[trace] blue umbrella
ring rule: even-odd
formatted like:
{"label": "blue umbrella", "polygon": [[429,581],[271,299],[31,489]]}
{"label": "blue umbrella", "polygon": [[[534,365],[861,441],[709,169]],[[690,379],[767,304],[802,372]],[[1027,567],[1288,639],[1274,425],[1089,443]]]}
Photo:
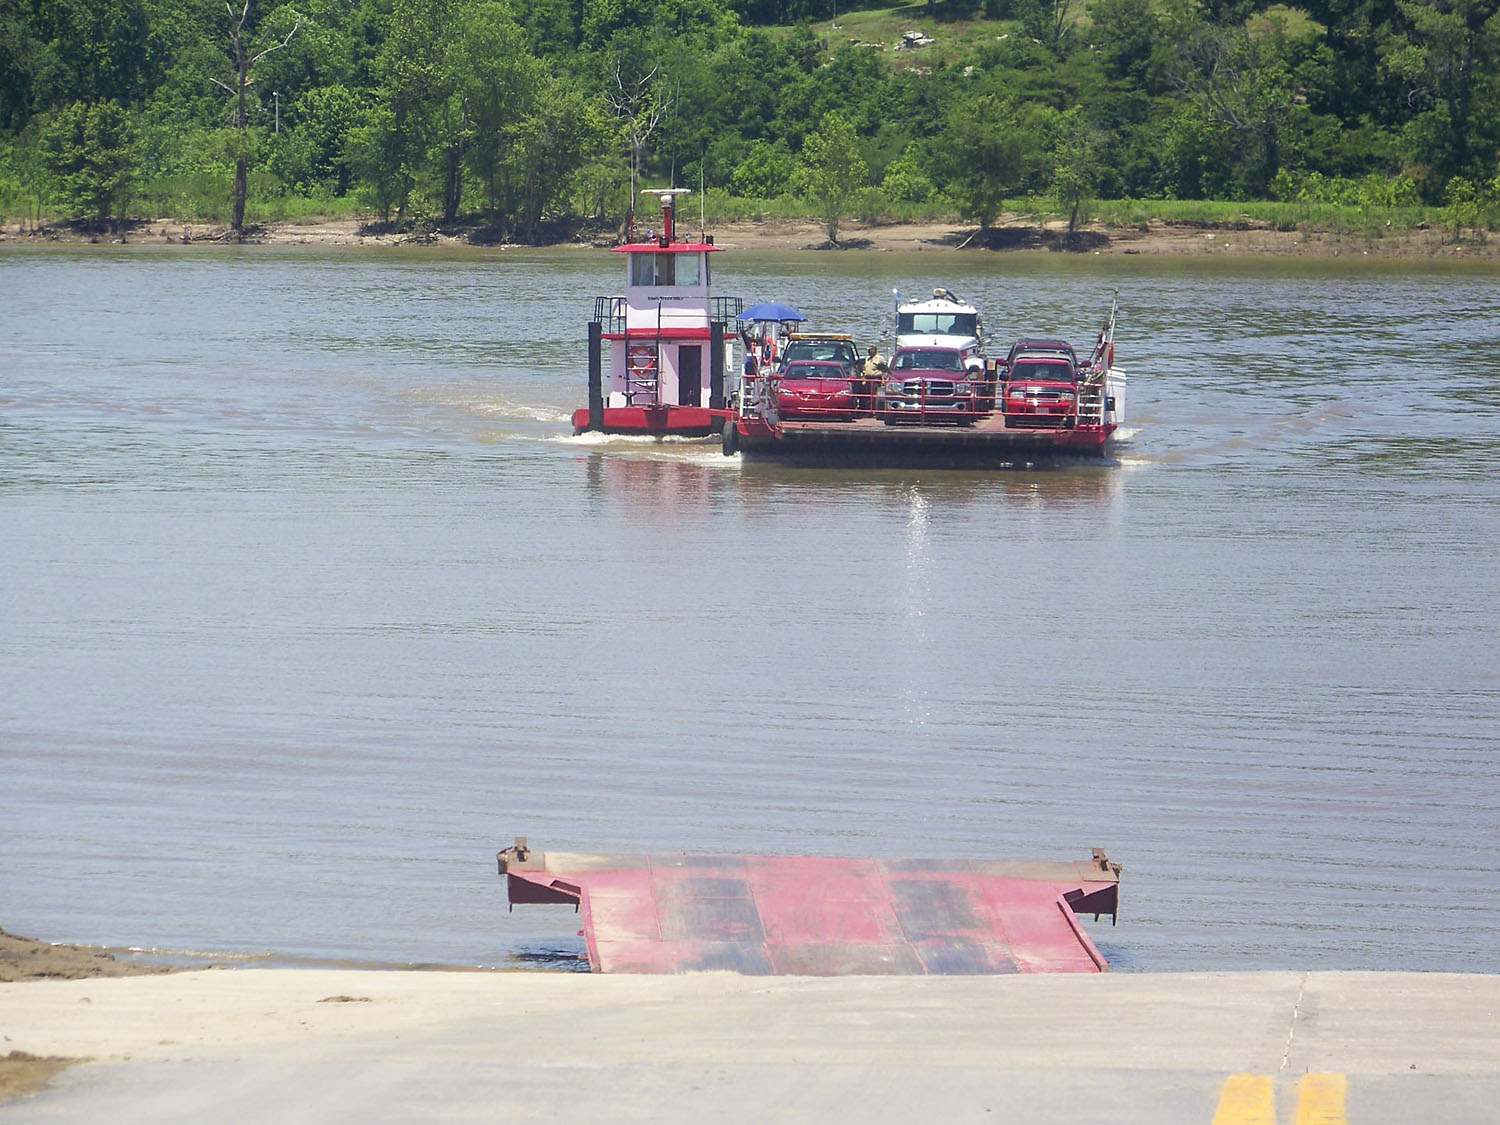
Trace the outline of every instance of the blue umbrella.
{"label": "blue umbrella", "polygon": [[800,311],[790,305],[774,302],[765,302],[751,306],[739,314],[737,320],[745,321],[801,322],[807,319]]}

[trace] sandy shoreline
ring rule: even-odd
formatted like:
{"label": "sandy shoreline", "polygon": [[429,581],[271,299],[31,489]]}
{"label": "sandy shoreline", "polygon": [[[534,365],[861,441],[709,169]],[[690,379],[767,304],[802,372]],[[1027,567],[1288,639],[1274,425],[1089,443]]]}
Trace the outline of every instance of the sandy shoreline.
{"label": "sandy shoreline", "polygon": [[[815,250],[830,253],[947,251],[1095,255],[1286,257],[1315,259],[1360,258],[1397,260],[1500,261],[1500,241],[1452,243],[1441,229],[1394,232],[1383,237],[1313,231],[1284,231],[1249,222],[1224,228],[1154,221],[1141,227],[1086,226],[1069,250],[1063,224],[1037,225],[1009,215],[992,229],[982,250],[974,227],[956,223],[873,224],[851,221],[840,226],[840,246],[829,245],[823,225],[809,221],[739,221],[717,224],[709,232],[724,249],[781,252]],[[248,242],[253,245],[334,247],[469,246],[468,237],[439,234],[424,237],[373,230],[354,219],[315,219],[271,224],[255,228]],[[187,223],[164,219],[134,223],[123,241],[137,245],[217,245],[227,242],[227,228],[221,224]],[[81,233],[60,226],[32,232],[12,220],[0,232],[0,242],[25,245],[119,243],[119,237]],[[596,249],[609,243],[597,238],[555,243],[552,249]],[[497,253],[530,248],[504,244],[487,247]]]}

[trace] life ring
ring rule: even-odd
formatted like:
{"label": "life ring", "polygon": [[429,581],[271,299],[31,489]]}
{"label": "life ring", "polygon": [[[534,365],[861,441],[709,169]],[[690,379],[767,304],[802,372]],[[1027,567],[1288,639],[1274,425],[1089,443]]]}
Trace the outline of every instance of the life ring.
{"label": "life ring", "polygon": [[632,373],[640,375],[654,371],[656,367],[657,359],[655,348],[649,345],[633,345],[628,352],[628,363]]}

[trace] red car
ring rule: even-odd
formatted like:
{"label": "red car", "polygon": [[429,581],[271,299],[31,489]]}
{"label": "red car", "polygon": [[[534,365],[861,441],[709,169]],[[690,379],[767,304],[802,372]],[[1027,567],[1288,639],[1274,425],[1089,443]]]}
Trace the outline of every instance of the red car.
{"label": "red car", "polygon": [[776,380],[774,391],[777,414],[784,420],[852,420],[856,410],[856,394],[855,381],[844,363],[834,360],[795,360],[790,362]]}
{"label": "red car", "polygon": [[1006,426],[1017,428],[1068,428],[1075,424],[1077,416],[1077,376],[1075,364],[1064,354],[1023,354],[1014,357],[1004,373],[1003,406]]}

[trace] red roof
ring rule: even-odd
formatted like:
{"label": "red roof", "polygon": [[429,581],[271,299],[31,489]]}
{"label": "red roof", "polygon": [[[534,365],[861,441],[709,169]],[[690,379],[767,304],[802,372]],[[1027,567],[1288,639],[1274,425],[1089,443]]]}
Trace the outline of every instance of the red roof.
{"label": "red roof", "polygon": [[624,244],[611,248],[615,252],[675,252],[679,253],[702,252],[715,252],[722,249],[707,242],[671,242],[665,248],[656,241],[648,241]]}

